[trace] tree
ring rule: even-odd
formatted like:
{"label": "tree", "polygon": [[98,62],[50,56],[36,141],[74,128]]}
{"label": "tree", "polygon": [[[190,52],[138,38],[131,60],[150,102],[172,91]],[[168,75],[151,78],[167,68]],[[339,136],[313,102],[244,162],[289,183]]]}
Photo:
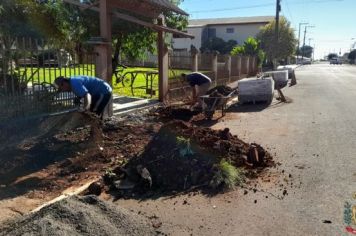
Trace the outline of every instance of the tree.
{"label": "tree", "polygon": [[234,47],[231,52],[231,55],[240,55],[253,56],[257,57],[257,61],[258,67],[262,67],[262,63],[265,57],[265,53],[263,51],[260,46],[260,41],[252,37],[249,37],[244,43],[243,45],[239,45]]}
{"label": "tree", "polygon": [[301,56],[306,57],[311,58],[312,56],[312,55],[314,48],[310,46],[306,45],[303,48],[303,46],[298,49],[297,50],[297,54],[299,55],[303,55]]}
{"label": "tree", "polygon": [[353,50],[349,53],[348,58],[349,59],[351,64],[354,64],[356,59],[356,49]]}
{"label": "tree", "polygon": [[206,52],[217,51],[221,54],[226,54],[231,52],[232,48],[233,48],[237,45],[237,41],[233,40],[225,41],[222,39],[218,37],[214,37],[208,39],[203,42],[201,47],[200,50],[202,52]]}
{"label": "tree", "polygon": [[274,59],[280,60],[286,58],[294,53],[296,46],[297,41],[293,30],[290,26],[290,22],[288,22],[285,17],[281,17],[279,23],[279,38],[278,43],[276,42],[275,29],[275,24],[276,24],[275,20],[260,29],[262,30],[257,34],[257,39],[261,41],[261,47],[266,54],[267,59],[271,61]]}
{"label": "tree", "polygon": [[329,53],[327,57],[329,61],[330,60],[334,58],[337,58],[339,56],[335,53]]}
{"label": "tree", "polygon": [[[33,29],[37,34],[50,40],[50,42],[57,45],[57,47],[64,48],[70,51],[74,50],[79,54],[82,50],[83,43],[88,40],[90,36],[95,36],[99,34],[99,18],[97,13],[89,9],[84,11],[78,7],[59,0],[2,0],[0,4],[0,11],[6,8],[6,16],[0,12],[0,27],[5,24],[7,29],[0,31],[0,35],[7,35],[16,36],[20,33],[23,33],[24,23],[29,22],[30,26],[25,28]],[[155,52],[156,48],[155,45],[157,37],[157,33],[152,30],[136,24],[114,18],[113,21],[113,39],[112,39],[114,51],[113,58],[113,67],[116,68],[120,54],[124,54],[128,58],[132,59],[142,57],[146,51]],[[166,23],[168,27],[176,28],[181,30],[187,26],[187,17],[170,12],[165,12]],[[13,30],[17,27],[6,25],[9,19],[14,21],[14,26],[18,26],[19,30]],[[182,0],[169,0],[178,6]],[[133,13],[132,15],[146,21],[148,20],[141,16],[137,16]],[[82,3],[90,3],[95,2],[94,0],[86,0]],[[13,34],[7,34],[9,30]]]}

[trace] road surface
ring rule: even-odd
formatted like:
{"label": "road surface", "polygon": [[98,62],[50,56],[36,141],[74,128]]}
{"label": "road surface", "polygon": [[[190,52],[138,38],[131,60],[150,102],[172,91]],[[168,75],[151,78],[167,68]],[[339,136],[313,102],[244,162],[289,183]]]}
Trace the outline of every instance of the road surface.
{"label": "road surface", "polygon": [[[271,170],[272,173],[283,173],[276,178],[283,179],[280,183],[270,182],[256,186],[257,192],[250,191],[246,194],[240,189],[210,198],[199,194],[192,196],[185,195],[169,199],[149,200],[137,203],[133,200],[119,200],[118,204],[126,206],[137,212],[158,216],[163,223],[162,230],[174,235],[339,235],[352,235],[345,230],[344,213],[344,205],[346,201],[355,206],[356,201],[353,197],[356,188],[356,66],[319,64],[299,67],[296,72],[298,84],[283,90],[286,96],[294,101],[287,104],[279,104],[275,100],[270,107],[246,106],[233,108],[225,119],[213,126],[216,128],[230,127],[232,133],[249,142],[256,142],[270,149],[281,164],[278,169]],[[287,193],[284,197],[281,191],[287,187]]]}

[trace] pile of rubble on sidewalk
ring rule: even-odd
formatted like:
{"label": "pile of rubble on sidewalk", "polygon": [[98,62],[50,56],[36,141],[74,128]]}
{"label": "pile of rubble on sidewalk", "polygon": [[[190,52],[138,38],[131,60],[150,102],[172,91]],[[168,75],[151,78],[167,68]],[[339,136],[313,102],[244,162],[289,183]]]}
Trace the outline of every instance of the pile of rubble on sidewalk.
{"label": "pile of rubble on sidewalk", "polygon": [[176,120],[164,124],[141,153],[131,159],[124,165],[108,170],[104,176],[104,182],[112,187],[111,189],[119,190],[124,196],[128,191],[131,193],[141,193],[159,190],[164,192],[169,191],[181,191],[200,186],[216,189],[227,187],[231,187],[236,184],[242,183],[245,177],[255,177],[264,167],[270,167],[274,165],[271,155],[258,144],[248,144],[239,139],[236,135],[234,136],[230,133],[228,128],[221,130],[215,130],[208,128],[203,128],[192,125],[191,123]]}

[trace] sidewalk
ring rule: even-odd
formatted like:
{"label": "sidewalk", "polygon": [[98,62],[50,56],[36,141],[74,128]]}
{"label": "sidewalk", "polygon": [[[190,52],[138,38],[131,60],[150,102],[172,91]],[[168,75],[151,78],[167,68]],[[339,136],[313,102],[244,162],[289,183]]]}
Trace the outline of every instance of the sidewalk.
{"label": "sidewalk", "polygon": [[131,97],[123,96],[113,95],[113,116],[120,115],[131,112],[135,110],[136,110],[153,106],[159,104],[159,101],[155,99],[147,99]]}

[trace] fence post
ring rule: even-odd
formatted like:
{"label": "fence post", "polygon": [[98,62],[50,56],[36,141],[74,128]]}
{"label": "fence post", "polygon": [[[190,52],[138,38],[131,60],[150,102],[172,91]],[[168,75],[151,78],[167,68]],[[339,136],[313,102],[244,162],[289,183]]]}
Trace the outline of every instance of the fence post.
{"label": "fence post", "polygon": [[230,55],[226,55],[225,68],[226,72],[227,70],[228,77],[228,81],[230,84],[231,80],[231,57]]}
{"label": "fence post", "polygon": [[216,51],[215,50],[212,54],[212,69],[214,82],[214,86],[217,86],[218,74],[218,52]]}
{"label": "fence post", "polygon": [[238,78],[239,80],[241,76],[242,64],[242,57],[241,56],[237,56],[237,63],[236,67],[237,65],[238,74]]}
{"label": "fence post", "polygon": [[191,70],[194,72],[198,71],[198,51],[196,49],[192,49],[191,52],[191,53],[192,62],[191,67],[192,65]]}
{"label": "fence post", "polygon": [[256,58],[253,56],[251,56],[249,60],[249,75],[251,75],[251,76],[255,75],[255,64]]}

